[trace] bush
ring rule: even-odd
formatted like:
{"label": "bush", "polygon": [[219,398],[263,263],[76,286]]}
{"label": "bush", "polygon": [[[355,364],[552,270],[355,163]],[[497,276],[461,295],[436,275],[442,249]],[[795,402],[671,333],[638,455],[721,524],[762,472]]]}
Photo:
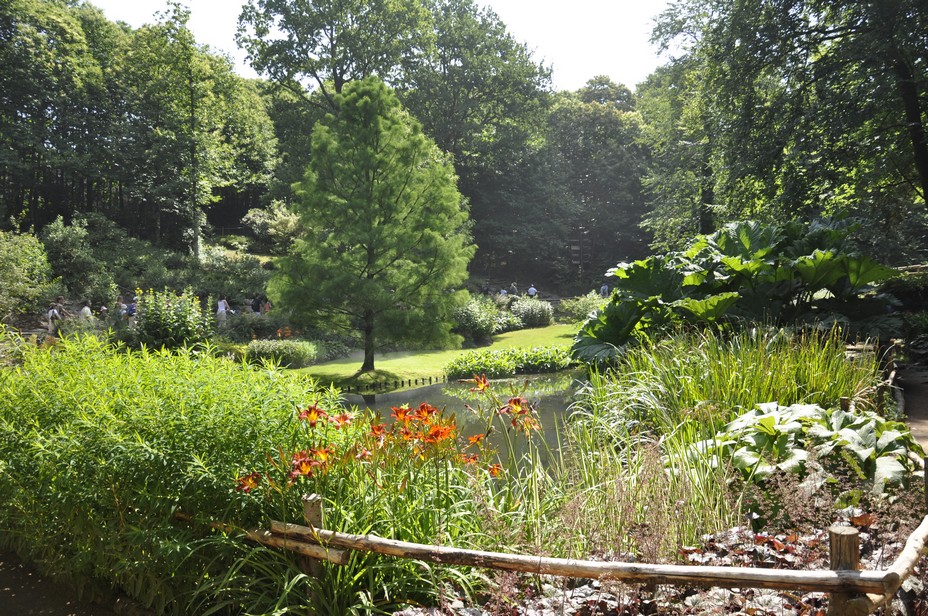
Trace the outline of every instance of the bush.
{"label": "bush", "polygon": [[899,300],[905,310],[921,310],[928,302],[928,272],[924,271],[907,272],[883,282],[880,287],[881,292],[890,294]]}
{"label": "bush", "polygon": [[[137,319],[134,335],[135,341],[139,344],[154,348],[173,349],[205,342],[210,338],[213,320],[212,314],[208,308],[202,308],[199,299],[188,290],[177,296],[171,291],[156,292],[150,289],[144,293],[139,292]],[[210,306],[211,302],[207,300],[206,305]]]}
{"label": "bush", "polygon": [[471,298],[466,304],[457,309],[454,316],[456,324],[454,330],[472,342],[479,343],[488,341],[496,331],[497,321],[500,312],[494,301],[486,297],[477,296]]}
{"label": "bush", "polygon": [[597,291],[591,291],[587,295],[561,300],[557,307],[556,313],[559,320],[568,323],[582,322],[589,318],[593,312],[601,308],[607,299],[602,297]]}
{"label": "bush", "polygon": [[525,325],[519,317],[507,310],[501,310],[497,316],[494,331],[495,334],[524,329]]}
{"label": "bush", "polygon": [[267,251],[271,254],[282,255],[286,253],[290,245],[299,232],[299,217],[288,209],[280,200],[274,200],[267,209],[252,209],[247,212],[242,222],[251,228],[256,237],[255,248]]}
{"label": "bush", "polygon": [[550,346],[527,349],[504,349],[473,351],[460,355],[443,368],[448,379],[467,378],[476,375],[484,375],[488,378],[500,378],[522,374],[534,374],[560,371],[569,368],[571,361],[567,347]]}
{"label": "bush", "polygon": [[292,332],[288,320],[280,311],[272,311],[264,315],[246,312],[228,318],[223,329],[219,332],[222,338],[232,341],[247,342],[257,339],[276,339],[283,336],[285,332]]}
{"label": "bush", "polygon": [[297,340],[252,340],[248,345],[246,355],[248,360],[253,361],[269,360],[282,366],[293,368],[304,367],[310,365],[316,361],[319,354],[317,345],[313,342]]}
{"label": "bush", "polygon": [[38,308],[43,295],[50,294],[53,284],[51,277],[51,269],[43,244],[32,234],[17,234],[0,231],[0,320],[5,321],[14,315],[32,312]]}
{"label": "bush", "polygon": [[512,303],[511,308],[511,312],[521,320],[525,327],[530,328],[545,327],[551,324],[553,320],[553,309],[550,303],[533,298],[521,297]]}

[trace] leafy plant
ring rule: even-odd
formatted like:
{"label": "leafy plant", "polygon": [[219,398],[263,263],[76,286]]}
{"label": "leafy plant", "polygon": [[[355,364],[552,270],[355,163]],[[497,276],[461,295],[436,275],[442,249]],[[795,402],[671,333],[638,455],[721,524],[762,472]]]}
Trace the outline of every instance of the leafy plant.
{"label": "leafy plant", "polygon": [[319,353],[317,345],[312,342],[300,340],[253,340],[247,345],[246,356],[250,361],[270,361],[285,367],[295,368],[308,366],[317,361]]}
{"label": "leafy plant", "polygon": [[[144,292],[138,290],[137,319],[134,334],[135,341],[139,344],[154,348],[174,349],[205,342],[211,337],[213,317],[209,309],[202,306],[200,300],[188,290],[179,295],[167,290],[158,292],[150,289]],[[212,303],[207,299],[205,303],[208,307]]]}
{"label": "leafy plant", "polygon": [[559,322],[575,323],[585,321],[595,311],[603,306],[607,300],[596,291],[592,291],[586,295],[573,298],[567,298],[563,299],[559,302],[555,311],[555,316]]}
{"label": "leafy plant", "polygon": [[567,348],[550,346],[525,349],[506,349],[473,351],[460,355],[446,365],[444,371],[448,378],[465,378],[482,373],[490,378],[499,378],[521,374],[534,374],[555,372],[569,368],[571,361]]}
{"label": "leafy plant", "polygon": [[[810,455],[814,456],[814,463],[821,470],[820,464],[844,465],[862,478],[872,482],[874,494],[880,494],[890,487],[904,485],[917,471],[909,456],[910,452],[923,458],[924,452],[904,423],[886,419],[872,411],[848,412],[838,409],[825,409],[817,405],[797,404],[784,407],[772,401],[746,412],[727,425],[714,439],[696,444],[698,450],[713,450],[722,458],[727,459],[749,479],[760,482],[778,471],[793,472],[805,476],[810,470]],[[818,485],[824,484],[825,476],[814,477]]]}
{"label": "leafy plant", "polygon": [[550,303],[539,299],[527,297],[520,297],[511,304],[510,309],[513,314],[528,328],[545,327],[549,325],[553,322],[553,309]]}
{"label": "leafy plant", "polygon": [[52,271],[42,244],[34,235],[10,233],[0,230],[0,320],[6,321],[12,316],[34,311],[38,307],[43,296],[49,294],[53,286]]}
{"label": "leafy plant", "polygon": [[470,341],[478,344],[487,342],[496,331],[497,321],[500,311],[492,299],[482,296],[472,296],[467,303],[456,309],[454,315],[455,323],[454,332],[460,334]]}
{"label": "leafy plant", "polygon": [[589,317],[579,331],[572,351],[576,357],[588,363],[610,361],[647,335],[661,335],[682,324],[723,325],[736,322],[786,324],[839,322],[856,334],[885,336],[898,330],[900,321],[885,312],[887,298],[863,294],[873,283],[890,277],[894,271],[849,249],[848,227],[840,223],[815,222],[807,226],[793,223],[767,225],[752,221],[729,224],[713,234],[695,238],[684,251],[667,253],[631,263],[621,263],[607,273],[616,279],[614,292],[608,304]]}

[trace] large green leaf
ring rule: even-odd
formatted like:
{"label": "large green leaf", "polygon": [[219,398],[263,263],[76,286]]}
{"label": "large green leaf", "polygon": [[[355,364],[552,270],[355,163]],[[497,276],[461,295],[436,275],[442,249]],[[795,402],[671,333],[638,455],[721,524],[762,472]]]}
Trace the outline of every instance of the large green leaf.
{"label": "large green leaf", "polygon": [[572,355],[582,361],[589,363],[600,363],[618,356],[623,352],[626,345],[630,342],[632,334],[645,314],[645,309],[636,302],[619,300],[616,296],[602,308],[595,312],[582,326],[571,349]]}
{"label": "large green leaf", "polygon": [[810,292],[814,292],[834,284],[844,273],[843,268],[846,257],[837,257],[832,251],[824,251],[816,249],[812,254],[799,257],[793,262],[793,267],[808,287]]}
{"label": "large green leaf", "polygon": [[664,256],[653,256],[646,259],[628,263],[621,263],[607,272],[616,278],[615,291],[622,299],[642,299],[659,298],[664,302],[669,303],[682,297],[683,275],[672,266]]}
{"label": "large green leaf", "polygon": [[687,311],[699,320],[710,322],[714,322],[726,314],[731,306],[735,304],[739,298],[739,294],[735,292],[727,292],[707,297],[703,299],[685,298],[676,301],[673,305]]}
{"label": "large green leaf", "polygon": [[715,245],[725,256],[737,256],[749,261],[763,258],[772,253],[783,238],[777,226],[761,223],[757,221],[745,221],[726,224],[723,228],[708,237],[709,243]]}
{"label": "large green leaf", "polygon": [[891,278],[897,272],[892,268],[880,264],[868,256],[860,256],[856,255],[847,258],[842,265],[844,277],[827,287],[837,296],[844,297],[858,293],[869,283]]}

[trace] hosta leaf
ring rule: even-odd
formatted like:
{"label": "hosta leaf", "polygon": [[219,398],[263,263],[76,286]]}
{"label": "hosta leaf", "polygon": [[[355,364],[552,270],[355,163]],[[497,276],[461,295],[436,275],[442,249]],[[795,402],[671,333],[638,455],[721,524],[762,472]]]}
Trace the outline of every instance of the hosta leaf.
{"label": "hosta leaf", "polygon": [[874,486],[873,491],[877,494],[882,493],[887,485],[897,485],[901,483],[905,477],[906,471],[904,467],[895,456],[882,456],[876,459],[876,468],[874,476]]}
{"label": "hosta leaf", "polygon": [[777,464],[777,468],[789,472],[800,472],[807,461],[809,456],[808,452],[804,449],[799,448],[795,448],[788,451],[787,456]]}

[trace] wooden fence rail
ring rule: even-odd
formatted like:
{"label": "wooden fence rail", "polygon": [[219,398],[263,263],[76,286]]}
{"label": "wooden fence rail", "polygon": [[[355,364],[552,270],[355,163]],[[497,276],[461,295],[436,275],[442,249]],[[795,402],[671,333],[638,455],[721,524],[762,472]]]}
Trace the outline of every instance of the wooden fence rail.
{"label": "wooden fence rail", "polygon": [[314,526],[321,517],[321,498],[308,494],[304,499],[305,518],[309,526],[273,521],[269,530],[255,530],[245,533],[248,539],[267,545],[295,552],[304,556],[341,565],[348,562],[348,550],[361,551],[444,564],[478,567],[566,577],[619,580],[626,583],[710,586],[728,588],[760,588],[830,593],[829,615],[865,616],[890,601],[907,577],[911,576],[928,543],[928,515],[909,537],[900,555],[887,570],[859,570],[859,535],[855,528],[837,525],[829,529],[832,570],[808,571],[783,570],[764,568],[670,565],[574,560],[463,549],[387,539],[373,535],[356,535],[327,530]]}

